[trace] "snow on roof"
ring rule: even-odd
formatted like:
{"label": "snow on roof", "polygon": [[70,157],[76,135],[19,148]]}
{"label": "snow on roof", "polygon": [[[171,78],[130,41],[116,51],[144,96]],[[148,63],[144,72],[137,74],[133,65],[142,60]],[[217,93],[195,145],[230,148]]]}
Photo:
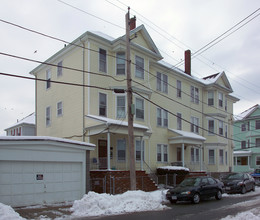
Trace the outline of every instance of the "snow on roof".
{"label": "snow on roof", "polygon": [[180,130],[172,129],[169,128],[169,130],[182,136],[187,138],[191,138],[200,140],[204,141],[207,139],[205,138],[204,137],[191,132],[184,131]]}
{"label": "snow on roof", "polygon": [[189,171],[189,168],[184,167],[180,166],[162,166],[164,167],[160,167],[157,169],[161,169],[174,170],[182,170]]}
{"label": "snow on roof", "polygon": [[35,125],[35,113],[31,113],[31,114],[22,119],[13,125],[5,129],[5,131],[9,129],[20,125],[25,124]]}
{"label": "snow on roof", "polygon": [[233,151],[233,155],[251,155],[252,153],[252,151],[251,150],[247,150],[243,151],[239,150],[241,151]]}
{"label": "snow on roof", "polygon": [[255,111],[256,108],[260,108],[259,107],[258,103],[257,105],[255,105],[252,107],[246,110],[240,114],[235,117],[235,120],[242,120],[246,118],[248,116],[254,111]]}
{"label": "snow on roof", "polygon": [[[108,124],[119,125],[124,126],[128,126],[128,122],[126,121],[118,120],[105,117],[93,115],[87,115],[87,117],[97,120],[102,121]],[[134,128],[137,128],[149,130],[150,129],[146,126],[141,125],[136,123],[133,124]]]}
{"label": "snow on roof", "polygon": [[0,136],[0,142],[3,141],[50,141],[66,143],[71,144],[81,145],[83,146],[94,147],[97,145],[89,143],[74,140],[70,140],[68,139],[55,137],[45,136]]}

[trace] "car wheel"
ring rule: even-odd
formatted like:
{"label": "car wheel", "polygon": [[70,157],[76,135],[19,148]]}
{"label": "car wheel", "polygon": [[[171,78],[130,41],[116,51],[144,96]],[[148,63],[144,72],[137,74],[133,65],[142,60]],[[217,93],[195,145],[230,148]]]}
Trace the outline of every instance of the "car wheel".
{"label": "car wheel", "polygon": [[200,195],[197,193],[195,193],[192,199],[192,201],[194,204],[198,204],[200,201]]}
{"label": "car wheel", "polygon": [[218,190],[215,196],[215,197],[217,200],[221,200],[222,198],[222,194],[220,190]]}
{"label": "car wheel", "polygon": [[241,190],[241,193],[244,194],[246,193],[246,189],[244,185]]}
{"label": "car wheel", "polygon": [[252,189],[252,191],[255,191],[255,184],[253,184]]}

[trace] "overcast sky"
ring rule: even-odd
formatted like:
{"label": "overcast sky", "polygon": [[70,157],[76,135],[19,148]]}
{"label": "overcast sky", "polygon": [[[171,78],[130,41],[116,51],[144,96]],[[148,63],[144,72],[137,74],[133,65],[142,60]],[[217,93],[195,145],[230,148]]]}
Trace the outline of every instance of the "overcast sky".
{"label": "overcast sky", "polygon": [[[234,115],[238,114],[256,104],[260,104],[260,58],[260,16],[256,16],[260,13],[260,0],[254,0],[143,0],[61,0],[0,0],[0,43],[0,53],[8,54],[43,61],[64,47],[64,43],[36,34],[6,23],[8,22],[71,42],[86,31],[99,31],[116,38],[125,34],[125,15],[127,11],[127,5],[131,8],[130,12],[132,16],[136,15],[137,21],[137,27],[143,23],[166,61],[174,65],[180,62],[184,55],[185,50],[190,49],[194,53],[224,33],[257,10],[259,10],[224,36],[225,38],[192,60],[192,75],[201,78],[218,72],[225,71],[234,91],[233,95],[241,100],[234,105]],[[0,135],[5,135],[4,129],[12,125],[26,116],[35,111],[35,100],[34,81],[0,75]],[[39,64],[14,58],[0,54],[0,73],[8,73],[22,76],[33,77],[28,73]],[[67,3],[75,7],[68,6]]]}

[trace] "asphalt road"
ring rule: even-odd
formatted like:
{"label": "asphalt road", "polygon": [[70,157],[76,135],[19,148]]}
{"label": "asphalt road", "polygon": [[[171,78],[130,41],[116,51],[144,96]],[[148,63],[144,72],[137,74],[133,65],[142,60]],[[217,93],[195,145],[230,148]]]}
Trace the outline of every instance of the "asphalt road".
{"label": "asphalt road", "polygon": [[154,211],[135,213],[115,216],[111,216],[90,218],[78,218],[77,220],[125,220],[189,220],[218,220],[225,217],[229,215],[235,215],[240,212],[246,211],[255,208],[260,208],[260,201],[259,199],[260,193],[250,193],[250,192],[244,195],[223,197],[222,200],[218,201],[213,198],[208,200],[202,201],[198,204],[184,203],[179,203],[172,205],[168,203],[168,209],[161,211]]}

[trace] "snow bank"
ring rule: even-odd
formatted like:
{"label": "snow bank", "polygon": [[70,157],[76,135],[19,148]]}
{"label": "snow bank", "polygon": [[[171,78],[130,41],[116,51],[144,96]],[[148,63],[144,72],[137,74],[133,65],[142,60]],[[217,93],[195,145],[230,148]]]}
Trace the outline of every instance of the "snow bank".
{"label": "snow bank", "polygon": [[254,208],[256,209],[251,209],[251,210],[239,213],[235,216],[228,215],[227,217],[220,219],[223,220],[243,220],[247,219],[254,220],[259,220],[260,218],[260,212],[259,208]]}
{"label": "snow bank", "polygon": [[16,220],[25,220],[25,219],[21,217],[18,213],[13,210],[13,208],[7,205],[0,203],[0,220],[11,220],[9,219]]}
{"label": "snow bank", "polygon": [[146,192],[140,191],[128,191],[120,195],[99,194],[94,192],[90,192],[84,196],[81,200],[76,200],[73,205],[71,209],[73,213],[72,216],[78,217],[87,216],[92,216],[111,215],[135,212],[154,210],[162,210],[167,208],[167,206],[161,204],[165,199],[165,192],[163,191]]}

